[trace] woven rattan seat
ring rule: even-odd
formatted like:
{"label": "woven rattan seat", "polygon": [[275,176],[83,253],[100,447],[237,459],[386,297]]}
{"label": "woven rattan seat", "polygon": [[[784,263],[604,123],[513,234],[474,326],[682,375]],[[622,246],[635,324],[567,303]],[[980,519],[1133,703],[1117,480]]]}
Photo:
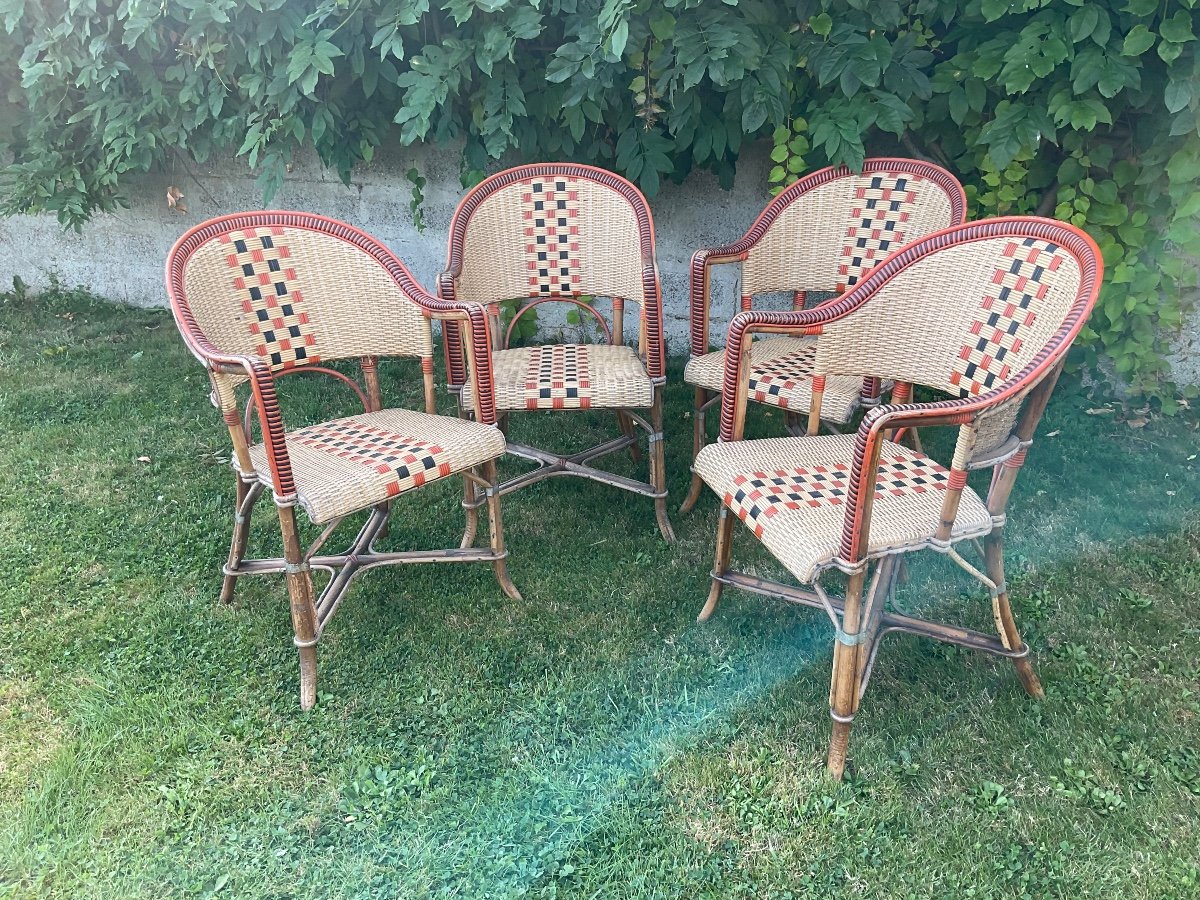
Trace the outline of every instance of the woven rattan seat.
{"label": "woven rattan seat", "polygon": [[[741,239],[728,246],[698,250],[692,257],[690,287],[691,354],[684,380],[696,389],[693,416],[693,458],[708,441],[706,415],[728,388],[725,352],[710,350],[710,277],[715,265],[737,265],[741,311],[754,311],[758,297],[780,293],[791,294],[794,310],[804,309],[811,292],[844,292],[904,245],[937,230],[961,223],[965,218],[965,193],[955,178],[939,166],[913,159],[877,158],[865,160],[861,172],[833,166],[804,176],[772,200]],[[803,356],[784,351],[796,337],[766,337],[752,348],[748,401],[785,409],[784,423],[791,433],[817,433],[822,421],[844,426],[860,406],[875,403],[891,384],[858,376],[859,369],[814,377],[819,335],[807,338]],[[701,478],[695,471],[681,511],[689,511],[701,496]],[[874,338],[885,345],[892,338],[884,331]],[[783,360],[773,366],[767,363],[775,357]]]}
{"label": "woven rattan seat", "polygon": [[[752,401],[794,412],[806,413],[810,406],[812,395],[812,370],[816,349],[816,340],[790,337],[775,337],[756,342],[752,347],[748,398]],[[862,379],[852,376],[831,376],[826,379],[822,408],[822,419],[842,424],[848,422],[861,402]],[[684,379],[689,384],[716,393],[721,393],[725,371],[725,353],[723,349],[689,359],[684,371]]]}
{"label": "woven rattan seat", "polygon": [[513,348],[493,352],[493,366],[497,411],[551,409],[650,409],[654,399],[654,385],[633,349],[624,345],[573,344]]}
{"label": "woven rattan seat", "polygon": [[[706,445],[694,463],[701,477],[792,575],[809,584],[821,570],[835,564],[842,538],[856,438],[852,435],[824,435],[808,437],[773,438]],[[935,540],[941,507],[949,481],[948,470],[927,456],[889,441],[882,444],[866,558],[870,559],[903,549],[911,550],[935,544],[942,547],[964,539],[984,536],[992,529],[992,519],[981,499],[970,488],[964,489],[949,541]]]}
{"label": "woven rattan seat", "polygon": [[[438,479],[478,466],[504,453],[504,436],[497,428],[472,421],[399,409],[392,409],[346,417],[287,432],[286,443],[296,487],[297,502],[317,525],[387,500]],[[267,487],[271,485],[271,472],[264,444],[248,447],[256,478]]]}

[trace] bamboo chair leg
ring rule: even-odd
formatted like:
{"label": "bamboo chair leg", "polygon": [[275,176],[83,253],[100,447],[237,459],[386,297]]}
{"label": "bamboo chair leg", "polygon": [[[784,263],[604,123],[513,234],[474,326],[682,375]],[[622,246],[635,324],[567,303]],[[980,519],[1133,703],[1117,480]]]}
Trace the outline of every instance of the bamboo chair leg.
{"label": "bamboo chair leg", "polygon": [[651,412],[651,425],[655,432],[651,436],[649,449],[650,459],[650,481],[656,492],[664,495],[655,498],[655,510],[658,525],[664,539],[669,544],[674,543],[676,538],[667,513],[665,494],[667,490],[663,424],[663,410],[662,385],[657,385],[654,390],[654,402]]}
{"label": "bamboo chair leg", "polygon": [[505,556],[505,544],[501,511],[501,499],[497,484],[497,473],[495,460],[490,460],[482,466],[482,476],[490,484],[487,493],[490,545],[492,549],[499,557],[493,563],[495,576],[504,594],[513,600],[522,601],[522,596],[510,578],[507,569]]}
{"label": "bamboo chair leg", "polygon": [[303,551],[300,541],[295,515],[295,507],[278,507],[284,547],[284,556],[288,571],[286,575],[294,633],[294,642],[298,649],[300,664],[300,703],[302,710],[309,710],[314,706],[316,698],[316,666],[317,618],[311,574],[307,565],[303,561]]}
{"label": "bamboo chair leg", "polygon": [[[693,416],[693,443],[692,460],[693,466],[696,457],[705,444],[706,434],[706,413],[704,408],[709,398],[708,393],[704,388],[696,387],[695,394]],[[693,509],[701,494],[703,486],[702,478],[693,471],[691,475],[691,482],[688,493],[680,508],[680,513],[688,513]]]}
{"label": "bamboo chair leg", "polygon": [[390,534],[390,514],[392,506],[390,502],[379,504],[376,508],[382,512],[388,517],[376,535],[376,540],[382,540],[387,538]]}
{"label": "bamboo chair leg", "polygon": [[[860,671],[858,665],[858,644],[848,644],[839,636],[834,645],[830,696],[829,700],[832,722],[832,732],[827,761],[827,771],[835,779],[840,781],[844,773],[852,721],[856,711],[859,697]],[[860,629],[865,572],[861,570],[850,576],[847,587],[841,629],[847,636],[858,636]]]}
{"label": "bamboo chair leg", "polygon": [[[993,606],[996,625],[1002,641],[1008,649],[1018,649],[1022,642],[1012,611],[1006,587],[1003,560],[1003,535],[1001,530],[997,530],[984,539],[984,553],[988,577],[1002,589],[993,600]],[[1013,660],[1022,687],[1032,698],[1044,698],[1044,691],[1028,657]]]}
{"label": "bamboo chair leg", "polygon": [[[242,480],[240,476],[236,477],[235,518],[230,550],[227,562],[227,570],[237,569],[243,561],[247,547],[250,519],[253,503],[243,512],[242,507],[254,486]],[[223,604],[232,603],[238,574],[224,574],[219,600]]]}
{"label": "bamboo chair leg", "polygon": [[702,623],[707,621],[715,611],[720,599],[724,584],[715,578],[725,574],[729,567],[734,520],[727,507],[722,504],[719,514],[712,582],[707,600],[697,618],[697,622]]}
{"label": "bamboo chair leg", "polygon": [[[634,432],[634,425],[632,421],[622,410],[616,412],[619,427],[622,433],[626,436],[631,436]],[[636,442],[630,445],[630,454],[634,463],[640,463],[642,454],[641,453],[640,447]]]}
{"label": "bamboo chair leg", "polygon": [[467,549],[474,545],[477,534],[479,519],[478,507],[475,505],[477,498],[475,487],[470,478],[463,476],[463,501],[466,523],[463,537],[460,544],[460,549]]}

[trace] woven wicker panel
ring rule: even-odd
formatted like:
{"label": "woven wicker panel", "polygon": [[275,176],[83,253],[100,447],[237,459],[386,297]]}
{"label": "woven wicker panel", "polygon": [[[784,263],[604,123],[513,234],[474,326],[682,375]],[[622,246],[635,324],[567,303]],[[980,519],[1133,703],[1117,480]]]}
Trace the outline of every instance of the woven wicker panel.
{"label": "woven wicker panel", "polygon": [[621,297],[642,303],[643,293],[641,244],[635,211],[620,193],[595,182],[563,176],[535,176],[492,192],[472,213],[464,236],[461,273],[456,290],[457,299],[482,303],[528,297],[593,295]]}
{"label": "woven wicker panel", "polygon": [[[801,582],[809,583],[823,569],[837,565],[856,438],[852,435],[824,435],[811,437],[766,439],[708,444],[695,459],[695,470],[770,551]],[[929,545],[935,536],[950,473],[932,459],[900,445],[884,441],[879,467],[866,558]],[[964,489],[950,541],[985,535],[992,529],[992,520],[980,498],[970,488]]]}
{"label": "woven wicker panel", "polygon": [[817,350],[817,372],[829,374],[862,374],[918,383],[959,396],[973,396],[997,387],[1015,374],[1038,353],[1058,329],[1075,300],[1081,273],[1074,256],[1043,240],[999,237],[948,247],[916,261],[885,284],[867,303],[824,329]]}
{"label": "woven wicker panel", "polygon": [[[811,373],[815,362],[816,338],[796,338],[783,336],[763,338],[754,342],[751,351],[751,370],[748,396],[749,400],[801,413],[807,412],[811,404]],[[822,420],[838,422],[848,422],[858,405],[862,388],[862,379],[850,376],[835,376],[827,379],[821,410]],[[725,351],[719,350],[688,360],[683,376],[687,383],[719,393],[722,389],[725,370]]]}
{"label": "woven wicker panel", "polygon": [[[363,509],[432,481],[498,457],[505,452],[505,436],[495,427],[456,418],[395,409],[343,418],[289,432],[286,437],[299,503],[316,524]],[[261,444],[249,448],[257,479],[269,487],[272,482],[265,450]]]}
{"label": "woven wicker panel", "polygon": [[432,356],[432,334],[419,308],[400,291],[386,270],[366,252],[336,237],[304,229],[271,225],[225,233],[197,249],[187,264],[184,281],[188,304],[206,338],[223,352],[259,356],[276,371],[318,361],[365,355]]}
{"label": "woven wicker panel", "polygon": [[505,411],[548,409],[575,409],[608,408],[647,409],[653,405],[654,387],[641,361],[631,348],[621,345],[545,345],[509,349],[493,353],[493,367],[497,409]]}
{"label": "woven wicker panel", "polygon": [[876,172],[836,179],[807,192],[786,207],[748,254],[743,264],[741,293],[751,295],[776,290],[844,290],[902,245],[953,224],[951,200],[938,184],[910,173]]}

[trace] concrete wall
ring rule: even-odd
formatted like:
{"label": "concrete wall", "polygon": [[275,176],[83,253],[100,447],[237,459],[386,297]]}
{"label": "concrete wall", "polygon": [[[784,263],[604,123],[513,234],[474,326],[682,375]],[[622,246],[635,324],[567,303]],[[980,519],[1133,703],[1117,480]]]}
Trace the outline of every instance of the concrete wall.
{"label": "concrete wall", "polygon": [[[167,251],[180,234],[192,225],[219,214],[263,207],[254,177],[240,161],[222,161],[212,165],[169,173],[146,175],[130,181],[131,209],[96,217],[78,234],[63,230],[52,216],[0,217],[0,285],[7,287],[16,274],[36,290],[45,286],[53,272],[67,285],[81,285],[101,296],[139,306],[164,306],[163,269]],[[358,168],[349,187],[311,158],[298,163],[272,204],[275,208],[308,210],[347,221],[385,242],[408,266],[418,280],[431,290],[444,264],[449,220],[462,193],[457,152],[422,149],[381,153],[371,165]],[[745,153],[733,191],[723,191],[709,173],[697,173],[680,186],[667,184],[653,202],[670,353],[685,354],[688,340],[688,263],[696,247],[721,245],[741,236],[768,200],[765,152]],[[425,178],[424,233],[415,229],[409,207],[411,187],[403,175],[414,164]],[[718,327],[734,311],[732,278],[719,278],[714,286],[719,308]],[[184,190],[188,212],[182,215],[167,208],[166,191],[173,184]],[[556,319],[546,307],[542,322]]]}
{"label": "concrete wall", "polygon": [[[51,216],[0,218],[0,285],[7,287],[16,274],[37,290],[45,286],[52,271],[67,285],[82,285],[98,295],[140,306],[165,305],[162,274],[165,256],[175,239],[191,225],[221,213],[261,208],[261,195],[243,162],[223,160],[211,165],[139,177],[131,183],[131,209],[97,217],[78,234],[64,231]],[[431,290],[443,265],[449,219],[462,192],[459,180],[460,157],[455,151],[411,148],[380,153],[372,164],[358,169],[349,188],[312,158],[301,161],[287,179],[272,206],[317,212],[350,222],[382,240],[405,261],[419,281]],[[710,173],[696,172],[681,185],[666,184],[652,203],[657,229],[659,267],[662,273],[669,353],[686,354],[688,337],[688,262],[695,248],[729,243],[745,232],[768,199],[766,147],[759,146],[743,154],[733,191],[722,190]],[[1200,385],[1200,308],[1173,342],[1176,349],[1171,360],[1177,379]],[[735,286],[726,266],[714,280],[714,336],[719,336],[734,308]],[[414,228],[409,207],[411,187],[403,175],[414,164],[426,179],[423,233]],[[188,212],[182,215],[167,208],[165,197],[171,183],[185,191]],[[540,320],[553,326],[559,320],[547,311]]]}

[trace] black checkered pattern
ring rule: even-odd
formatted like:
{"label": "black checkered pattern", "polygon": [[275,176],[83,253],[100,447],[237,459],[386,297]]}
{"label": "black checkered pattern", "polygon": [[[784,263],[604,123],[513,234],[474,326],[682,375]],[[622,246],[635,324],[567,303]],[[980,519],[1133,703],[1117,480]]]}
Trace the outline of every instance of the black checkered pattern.
{"label": "black checkered pattern", "polygon": [[291,438],[304,445],[371,468],[378,474],[387,478],[386,493],[389,497],[451,473],[451,467],[446,450],[432,442],[359,423],[335,423],[309,427]]}
{"label": "black checkered pattern", "polygon": [[815,345],[756,365],[751,370],[748,383],[750,400],[788,409],[790,401],[797,398],[790,396],[802,383],[812,380],[815,357]]}
{"label": "black checkered pattern", "polygon": [[876,265],[904,243],[906,226],[910,218],[910,209],[918,194],[911,187],[921,180],[913,175],[871,174],[869,185],[857,187],[851,216],[856,222],[847,230],[846,241],[838,266],[839,281],[838,289],[843,290],[855,284]]}
{"label": "black checkered pattern", "polygon": [[1009,242],[1003,251],[1004,263],[996,269],[993,278],[994,289],[983,297],[980,314],[968,328],[972,339],[962,347],[949,380],[959,391],[962,397],[977,395],[1003,383],[1013,373],[1013,356],[1019,356],[1023,347],[1022,331],[1036,321],[1038,304],[1045,296],[1049,285],[1042,280],[1046,274],[1056,272],[1066,257],[1057,245],[1043,240],[1028,238],[1019,242]]}
{"label": "black checkered pattern", "polygon": [[257,337],[256,353],[276,370],[290,368],[319,360],[316,338],[298,282],[296,271],[287,264],[291,254],[283,236],[283,229],[276,226],[228,233],[221,236],[220,241],[227,246],[226,262],[234,274],[233,285],[242,297],[242,307],[248,329]]}
{"label": "black checkered pattern", "polygon": [[526,242],[526,264],[529,271],[528,282],[528,296],[570,296],[578,293],[581,280],[579,252],[579,189],[576,183],[563,179],[548,180],[532,179],[526,183],[527,189],[522,195]]}
{"label": "black checkered pattern", "polygon": [[536,348],[530,359],[525,385],[525,409],[589,408],[592,400],[587,345],[548,345]]}

